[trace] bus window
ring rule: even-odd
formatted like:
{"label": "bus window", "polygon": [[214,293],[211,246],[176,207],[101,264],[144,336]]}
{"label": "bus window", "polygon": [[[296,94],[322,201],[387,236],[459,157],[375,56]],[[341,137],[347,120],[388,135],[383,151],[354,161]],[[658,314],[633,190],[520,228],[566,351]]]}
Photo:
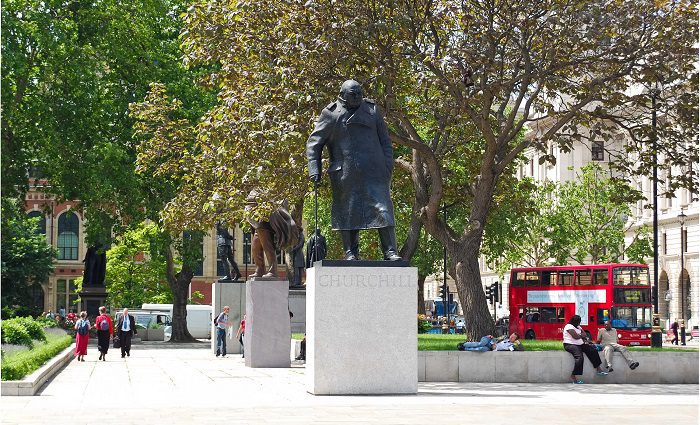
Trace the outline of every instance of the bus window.
{"label": "bus window", "polygon": [[513,273],[513,277],[511,281],[512,286],[516,287],[525,286],[525,272],[515,272],[517,273]]}
{"label": "bus window", "polygon": [[530,323],[535,322],[540,322],[540,311],[539,307],[527,307],[525,312],[526,322]]}
{"label": "bus window", "polygon": [[519,307],[519,312],[518,316],[521,321],[523,318],[524,313],[524,309],[521,307]]}
{"label": "bus window", "polygon": [[574,271],[561,271],[558,275],[558,283],[559,285],[568,286],[572,286],[573,284]]}
{"label": "bus window", "polygon": [[615,286],[642,285],[649,285],[649,274],[647,268],[635,267],[618,267],[613,270],[613,278]]}
{"label": "bus window", "polygon": [[591,285],[591,271],[589,270],[580,270],[576,272],[576,276],[575,283],[578,286],[587,286]]}
{"label": "bus window", "polygon": [[540,321],[544,323],[557,323],[558,320],[557,315],[556,308],[554,307],[541,307],[540,310]]}
{"label": "bus window", "polygon": [[564,323],[565,321],[565,309],[562,307],[558,307],[557,310],[557,322],[560,323]]}
{"label": "bus window", "polygon": [[608,283],[608,273],[606,269],[596,269],[594,270],[593,271],[593,285],[607,285]]}
{"label": "bus window", "polygon": [[621,304],[646,304],[651,302],[651,293],[649,288],[641,289],[637,289],[615,288],[614,291],[614,302]]}
{"label": "bus window", "polygon": [[542,286],[546,286],[555,285],[556,283],[554,279],[551,279],[551,276],[552,272],[550,271],[542,271],[541,274],[541,282]]}
{"label": "bus window", "polygon": [[539,272],[535,271],[530,271],[532,272],[526,272],[526,277],[525,275],[527,287],[528,286],[539,286]]}
{"label": "bus window", "polygon": [[612,326],[618,329],[651,329],[651,307],[612,307]]}

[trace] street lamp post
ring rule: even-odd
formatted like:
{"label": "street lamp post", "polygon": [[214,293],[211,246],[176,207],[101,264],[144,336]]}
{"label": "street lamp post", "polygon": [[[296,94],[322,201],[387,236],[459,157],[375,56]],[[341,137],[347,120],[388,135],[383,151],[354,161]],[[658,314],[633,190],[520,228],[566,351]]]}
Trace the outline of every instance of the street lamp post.
{"label": "street lamp post", "polygon": [[684,257],[685,246],[684,235],[684,225],[686,216],[682,208],[681,212],[678,216],[681,228],[680,226],[681,245],[680,250],[681,267],[680,274],[680,288],[681,314],[680,331],[681,345],[686,345],[685,324],[685,300]]}
{"label": "street lamp post", "polygon": [[659,308],[658,300],[659,294],[658,290],[659,286],[658,273],[659,264],[658,245],[658,171],[657,148],[657,110],[656,99],[660,89],[656,87],[651,90],[652,112],[652,126],[653,130],[652,135],[653,167],[653,174],[652,178],[653,184],[652,194],[653,202],[653,278],[652,296],[653,306],[653,324],[651,336],[651,347],[662,347],[662,334],[660,325]]}

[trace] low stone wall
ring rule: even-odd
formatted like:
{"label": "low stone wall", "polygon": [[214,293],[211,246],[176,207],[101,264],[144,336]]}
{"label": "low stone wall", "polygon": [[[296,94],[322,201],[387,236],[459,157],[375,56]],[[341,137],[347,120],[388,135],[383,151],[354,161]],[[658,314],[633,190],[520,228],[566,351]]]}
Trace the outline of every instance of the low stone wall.
{"label": "low stone wall", "polygon": [[50,380],[62,367],[74,358],[75,348],[75,342],[51,359],[39,369],[27,376],[23,380],[15,381],[1,381],[1,396],[32,396],[36,394],[46,382]]}
{"label": "low stone wall", "polygon": [[[551,383],[567,383],[574,364],[573,357],[566,351],[514,352],[472,352],[450,351],[418,351],[418,382]],[[597,376],[589,360],[585,357],[583,379],[586,383],[607,384],[633,383],[638,384],[698,384],[699,352],[648,352],[632,351],[632,357],[641,364],[637,369],[631,370],[619,353],[614,353],[613,366],[614,371],[605,377]]]}

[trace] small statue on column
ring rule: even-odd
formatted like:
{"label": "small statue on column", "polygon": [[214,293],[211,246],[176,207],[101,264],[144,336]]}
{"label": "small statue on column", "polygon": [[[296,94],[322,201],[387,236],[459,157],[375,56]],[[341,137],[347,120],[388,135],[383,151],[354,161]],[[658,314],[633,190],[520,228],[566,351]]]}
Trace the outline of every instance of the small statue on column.
{"label": "small statue on column", "polygon": [[233,240],[234,239],[222,221],[217,221],[216,225],[217,233],[217,251],[218,255],[221,260],[224,267],[225,278],[229,280],[236,281],[242,276],[234,257],[232,248]]}

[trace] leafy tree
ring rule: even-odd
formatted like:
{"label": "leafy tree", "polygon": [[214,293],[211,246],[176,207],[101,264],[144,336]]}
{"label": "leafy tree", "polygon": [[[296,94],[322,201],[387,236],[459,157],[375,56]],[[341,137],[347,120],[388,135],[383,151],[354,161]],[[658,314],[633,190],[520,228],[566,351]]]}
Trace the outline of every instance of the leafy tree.
{"label": "leafy tree", "polygon": [[[565,264],[571,260],[583,264],[589,261],[594,264],[619,261],[625,250],[625,225],[631,212],[630,203],[642,199],[641,194],[626,183],[607,177],[605,172],[599,165],[592,163],[583,167],[575,180],[561,184],[556,195],[556,207],[550,217],[552,233],[550,239],[554,241],[552,253],[558,264]],[[637,250],[643,249],[644,240],[648,244],[649,240],[642,235],[638,235],[633,239],[636,241],[634,251],[637,257]]]}
{"label": "leafy tree", "polygon": [[[335,97],[340,81],[353,76],[384,109],[398,153],[397,164],[410,174],[416,198],[412,208],[429,234],[447,248],[454,270],[460,299],[469,316],[466,332],[473,337],[494,332],[481,284],[478,261],[485,231],[504,178],[511,176],[513,163],[529,146],[541,151],[541,161],[553,160],[546,148],[553,143],[567,151],[575,141],[609,140],[620,131],[626,133],[615,165],[629,174],[645,174],[654,161],[647,141],[656,134],[661,168],[697,160],[697,145],[686,142],[697,138],[697,93],[694,44],[697,40],[696,5],[692,2],[623,1],[619,2],[527,2],[464,1],[372,2],[353,0],[340,3],[312,1],[304,3],[257,0],[248,2],[198,2],[188,10],[183,41],[188,66],[207,64],[216,68],[203,82],[218,90],[219,104],[206,113],[197,130],[197,148],[180,193],[166,209],[165,220],[186,229],[219,209],[240,220],[246,194],[252,188],[265,188],[268,198],[301,199],[310,187],[305,181],[303,145],[314,118],[327,101]],[[649,99],[643,87],[664,86],[656,104],[668,120],[654,129],[641,116],[649,117]],[[443,222],[440,206],[456,202],[466,211],[464,225]],[[698,178],[690,171],[674,177],[674,183],[696,187]],[[531,138],[519,137],[525,126],[533,130]]]}
{"label": "leafy tree", "polygon": [[[86,243],[104,242],[147,219],[158,223],[160,211],[177,189],[166,180],[155,181],[136,172],[136,144],[133,138],[134,119],[128,115],[128,104],[144,98],[151,82],[161,81],[187,105],[181,114],[188,119],[197,119],[212,103],[213,95],[191,82],[199,70],[182,67],[179,36],[182,26],[181,15],[188,3],[181,0],[139,0],[124,2],[119,0],[75,1],[68,4],[61,1],[11,0],[2,4],[2,195],[25,191],[27,185],[26,172],[28,165],[40,166],[50,183],[47,189],[59,199],[80,199],[78,207],[86,213]],[[182,241],[179,232],[164,234],[162,252],[166,259],[168,282],[177,284],[173,291],[173,341],[192,339],[186,328],[185,307],[191,271],[187,269],[202,253],[183,259],[191,252],[188,241]]]}
{"label": "leafy tree", "polygon": [[1,238],[2,242],[2,297],[3,313],[6,309],[15,311],[25,309],[24,313],[35,315],[40,313],[31,296],[31,289],[41,291],[41,283],[45,282],[53,271],[53,263],[57,255],[56,250],[46,242],[46,236],[38,232],[38,226],[37,219],[26,217],[21,201],[11,198],[2,198]]}
{"label": "leafy tree", "polygon": [[165,259],[160,249],[161,243],[158,239],[161,233],[155,224],[148,224],[139,226],[126,232],[117,239],[115,245],[107,251],[106,283],[110,305],[134,308],[139,308],[144,303],[172,303],[172,294],[166,282],[165,272],[166,268]]}

